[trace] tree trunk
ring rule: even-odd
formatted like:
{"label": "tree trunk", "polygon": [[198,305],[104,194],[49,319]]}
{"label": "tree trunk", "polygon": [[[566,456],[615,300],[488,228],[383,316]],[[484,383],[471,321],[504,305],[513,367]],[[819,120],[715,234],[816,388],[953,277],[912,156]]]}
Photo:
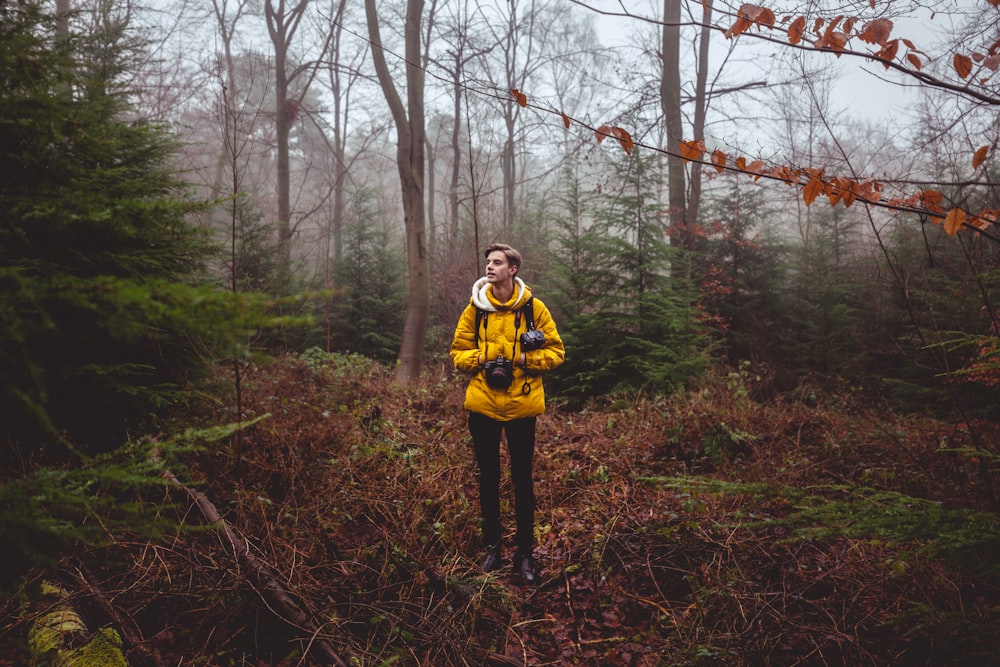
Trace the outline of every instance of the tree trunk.
{"label": "tree trunk", "polygon": [[661,91],[661,106],[666,126],[668,153],[667,161],[668,175],[670,230],[671,245],[687,247],[690,237],[687,225],[685,172],[683,160],[679,155],[679,143],[683,138],[683,129],[681,111],[680,50],[680,19],[681,13],[680,0],[664,0],[664,16]]}
{"label": "tree trunk", "polygon": [[377,75],[397,128],[397,166],[400,176],[404,215],[409,286],[409,296],[397,366],[396,381],[403,386],[412,385],[419,377],[429,314],[430,292],[424,211],[424,74],[421,68],[420,31],[423,0],[408,0],[404,35],[407,66],[407,103],[405,107],[393,83],[383,52],[374,0],[364,0],[374,63]]}
{"label": "tree trunk", "polygon": [[[709,64],[709,51],[713,0],[702,0],[703,16],[698,53],[698,59],[693,130],[693,139],[704,139],[705,122],[708,104],[707,93],[707,83]],[[696,223],[699,219],[700,205],[702,190],[702,171],[696,164],[692,166],[690,178],[690,193],[687,203],[686,218]]]}
{"label": "tree trunk", "polygon": [[309,0],[301,0],[289,11],[285,11],[284,0],[280,0],[276,11],[271,0],[267,0],[264,8],[269,35],[274,48],[275,68],[275,109],[277,202],[278,206],[277,267],[280,273],[279,286],[287,289],[287,279],[290,274],[290,246],[292,234],[290,198],[290,178],[289,133],[294,116],[288,98],[289,83],[287,65],[288,50]]}

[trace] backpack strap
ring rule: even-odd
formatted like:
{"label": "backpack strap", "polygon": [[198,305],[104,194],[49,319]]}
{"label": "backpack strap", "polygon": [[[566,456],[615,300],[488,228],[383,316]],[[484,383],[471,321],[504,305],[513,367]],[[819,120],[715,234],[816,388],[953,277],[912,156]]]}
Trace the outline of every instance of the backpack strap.
{"label": "backpack strap", "polygon": [[[522,311],[526,320],[527,331],[535,328],[533,309],[533,296],[531,296],[522,307],[515,313],[515,332],[519,328]],[[480,327],[486,327],[488,323],[488,316],[487,312],[477,307],[476,314],[474,336],[475,345],[478,349]]]}
{"label": "backpack strap", "polygon": [[476,308],[476,314],[474,336],[475,343],[475,347],[478,348],[479,342],[479,331],[480,327],[483,323],[486,318],[486,313],[482,309]]}

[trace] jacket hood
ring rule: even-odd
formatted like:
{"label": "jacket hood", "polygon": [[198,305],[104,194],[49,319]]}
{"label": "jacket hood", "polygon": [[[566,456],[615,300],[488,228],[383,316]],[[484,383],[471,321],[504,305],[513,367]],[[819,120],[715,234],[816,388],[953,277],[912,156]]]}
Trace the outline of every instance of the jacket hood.
{"label": "jacket hood", "polygon": [[[490,312],[496,312],[500,304],[493,297],[489,282],[486,277],[482,277],[475,282],[472,288],[472,296],[471,300],[474,306],[482,310]],[[514,290],[515,296],[510,309],[515,310],[524,304],[531,293],[530,289],[520,278],[515,276],[514,281]]]}

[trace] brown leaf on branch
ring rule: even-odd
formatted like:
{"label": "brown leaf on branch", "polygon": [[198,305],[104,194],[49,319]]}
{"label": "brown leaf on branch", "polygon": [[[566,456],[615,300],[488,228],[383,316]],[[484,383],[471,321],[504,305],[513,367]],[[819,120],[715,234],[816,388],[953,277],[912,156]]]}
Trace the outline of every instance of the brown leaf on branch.
{"label": "brown leaf on branch", "polygon": [[807,206],[810,206],[818,196],[824,193],[826,189],[825,183],[819,177],[813,177],[806,185],[803,190],[803,199]]}
{"label": "brown leaf on branch", "polygon": [[738,11],[736,22],[725,32],[725,36],[730,39],[737,36],[750,28],[754,25],[771,28],[774,26],[776,18],[772,10],[766,7],[746,3],[741,5]]}
{"label": "brown leaf on branch", "polygon": [[984,229],[997,223],[1000,218],[1000,210],[992,210],[988,209],[982,211],[967,222],[968,224],[979,229]]}
{"label": "brown leaf on branch", "polygon": [[755,160],[745,167],[745,170],[755,181],[759,180],[764,171],[765,163],[759,159]]}
{"label": "brown leaf on branch", "polygon": [[561,115],[562,115],[563,125],[564,123],[564,128],[569,129],[571,123],[570,119],[567,114],[563,112]]}
{"label": "brown leaf on branch", "polygon": [[966,212],[958,208],[953,208],[948,213],[944,221],[944,228],[947,234],[954,236],[961,228],[966,219],[967,215]]}
{"label": "brown leaf on branch", "polygon": [[862,41],[871,44],[883,45],[888,41],[893,29],[893,22],[885,18],[880,18],[866,23],[864,27],[858,36]]}
{"label": "brown leaf on branch", "polygon": [[522,108],[526,107],[527,101],[526,95],[522,93],[517,88],[513,88],[511,92],[517,102]]}
{"label": "brown leaf on branch", "polygon": [[725,168],[727,160],[726,154],[721,149],[717,149],[712,153],[711,160],[712,162],[718,172],[722,172]]}
{"label": "brown leaf on branch", "polygon": [[633,140],[628,132],[622,128],[617,126],[612,128],[612,135],[617,138],[627,155],[631,155],[631,153],[634,148],[634,144]]}
{"label": "brown leaf on branch", "polygon": [[990,147],[988,146],[981,146],[975,153],[973,157],[972,164],[974,170],[975,170],[984,163],[989,153]]}
{"label": "brown leaf on branch", "polygon": [[803,36],[806,30],[806,20],[804,16],[800,16],[788,27],[788,36],[790,44],[795,45],[801,42]]}
{"label": "brown leaf on branch", "polygon": [[970,57],[962,54],[955,54],[953,61],[953,65],[960,78],[965,79],[971,74],[973,66],[973,62]]}
{"label": "brown leaf on branch", "polygon": [[930,213],[943,213],[944,211],[942,204],[944,200],[943,194],[938,191],[929,189],[919,193],[919,200]]}
{"label": "brown leaf on branch", "polygon": [[909,53],[906,55],[906,59],[911,65],[915,69],[919,71],[922,68],[922,64],[918,56],[913,53]]}
{"label": "brown leaf on branch", "polygon": [[611,127],[607,125],[601,125],[595,132],[598,144],[602,143],[605,138],[611,136]]}
{"label": "brown leaf on branch", "polygon": [[703,140],[694,140],[690,141],[680,141],[680,153],[682,158],[686,161],[699,161],[707,150]]}
{"label": "brown leaf on branch", "polygon": [[874,54],[875,57],[884,61],[884,66],[887,70],[889,67],[889,63],[894,60],[898,50],[899,42],[898,40],[890,40],[884,44],[880,50]]}

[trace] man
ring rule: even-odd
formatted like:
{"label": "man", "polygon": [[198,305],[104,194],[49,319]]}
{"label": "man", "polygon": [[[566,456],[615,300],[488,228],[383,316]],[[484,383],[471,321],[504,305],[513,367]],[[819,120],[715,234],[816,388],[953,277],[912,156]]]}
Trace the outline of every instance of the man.
{"label": "man", "polygon": [[513,566],[527,584],[535,583],[536,573],[533,555],[535,503],[532,472],[536,419],[546,409],[541,374],[559,366],[564,360],[564,346],[549,311],[542,302],[532,297],[531,290],[517,275],[522,262],[521,253],[506,244],[494,243],[485,250],[486,272],[473,286],[472,296],[457,325],[450,351],[456,369],[471,375],[466,394],[464,407],[469,411],[469,427],[478,468],[483,538],[486,548],[483,570],[490,573],[503,565],[500,499],[500,442],[502,432],[506,435],[515,500],[516,546]]}

